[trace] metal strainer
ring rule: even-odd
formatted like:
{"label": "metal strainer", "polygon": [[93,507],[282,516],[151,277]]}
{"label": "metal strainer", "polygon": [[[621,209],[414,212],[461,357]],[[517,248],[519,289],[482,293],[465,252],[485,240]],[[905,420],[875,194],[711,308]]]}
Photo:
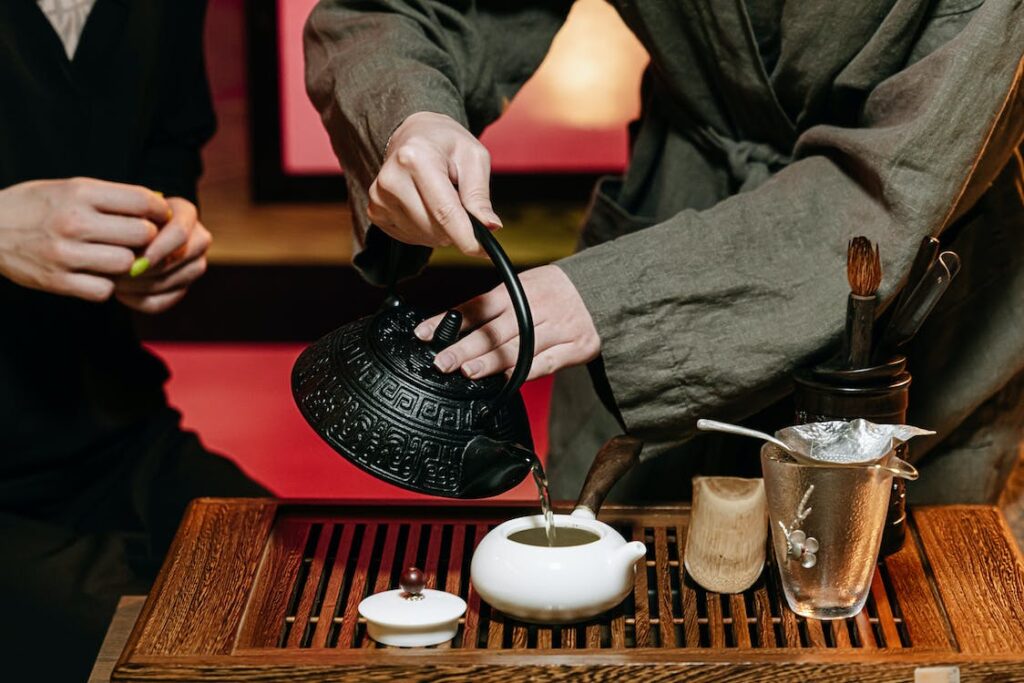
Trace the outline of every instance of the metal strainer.
{"label": "metal strainer", "polygon": [[916,436],[930,435],[936,432],[907,425],[875,424],[863,419],[855,419],[851,421],[834,421],[811,423],[787,427],[776,432],[775,437],[788,446],[788,451],[795,459],[833,465],[870,465],[879,462],[896,447]]}

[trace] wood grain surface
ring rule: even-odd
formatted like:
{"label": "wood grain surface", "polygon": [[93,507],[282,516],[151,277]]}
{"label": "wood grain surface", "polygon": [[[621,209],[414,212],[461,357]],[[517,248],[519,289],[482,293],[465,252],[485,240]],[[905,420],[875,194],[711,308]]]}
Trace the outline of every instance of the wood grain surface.
{"label": "wood grain surface", "polygon": [[935,576],[937,586],[961,651],[969,653],[1024,653],[1024,564],[999,509],[961,506],[917,508],[913,514],[923,547]]}
{"label": "wood grain surface", "polygon": [[[634,632],[635,646],[639,648],[651,646],[649,593],[648,588],[648,574],[644,557],[637,564],[634,590],[635,612]],[[645,527],[641,524],[633,527],[632,540],[644,542],[645,537]]]}
{"label": "wood grain surface", "polygon": [[301,555],[308,538],[310,524],[300,520],[282,520],[274,528],[249,601],[240,630],[239,640],[241,647],[274,647],[280,636],[292,589],[301,565]]}
{"label": "wood grain surface", "polygon": [[233,647],[237,630],[273,523],[276,506],[272,501],[200,499],[191,504],[171,546],[164,564],[124,653],[126,659],[134,655],[162,655],[175,656],[229,654]]}
{"label": "wood grain surface", "polygon": [[321,606],[319,619],[313,636],[312,647],[317,648],[325,648],[333,623],[333,618],[339,606],[338,602],[345,578],[344,568],[349,558],[353,540],[355,535],[355,524],[344,524],[335,557],[333,561],[329,582],[325,590],[323,602]]}
{"label": "wood grain surface", "polygon": [[[621,683],[626,680],[650,683],[677,681],[700,683],[818,683],[906,683],[913,680],[917,667],[950,666],[958,669],[962,680],[1001,683],[1024,682],[1020,658],[991,658],[984,660],[932,657],[927,659],[862,657],[855,661],[818,656],[774,658],[768,657],[739,661],[716,661],[713,655],[663,658],[659,661],[608,661],[602,658],[587,660],[570,655],[542,654],[518,662],[509,657],[492,658],[487,662],[465,660],[453,662],[409,658],[405,661],[350,661],[310,660],[303,662],[284,662],[247,656],[232,662],[230,667],[207,660],[197,659],[179,661],[170,675],[146,667],[145,661],[122,667],[114,680],[124,683],[213,680],[225,682],[284,681],[299,683],[365,683],[496,681],[503,683],[535,683],[543,681],[569,681],[581,683]],[[391,650],[378,650],[376,654],[396,652]]]}
{"label": "wood grain surface", "polygon": [[[505,681],[550,680],[617,681],[625,676],[644,681],[909,681],[918,666],[958,665],[963,680],[1024,681],[1024,567],[996,509],[988,507],[923,508],[912,515],[907,546],[876,571],[868,609],[849,621],[823,622],[796,617],[786,606],[775,570],[767,571],[745,595],[721,595],[703,590],[687,576],[681,562],[687,520],[685,507],[661,506],[643,509],[607,505],[601,517],[649,547],[648,556],[638,563],[633,593],[622,605],[594,621],[562,626],[533,626],[511,619],[482,602],[468,581],[469,553],[496,522],[517,515],[519,508],[483,505],[474,508],[330,506],[208,500],[193,505],[114,674],[113,681],[258,680],[321,681]],[[389,588],[399,564],[422,562],[430,583],[466,597],[469,606],[455,640],[433,649],[381,648],[368,639],[354,608],[367,593]]]}
{"label": "wood grain surface", "polygon": [[910,531],[903,548],[884,560],[886,575],[895,595],[900,596],[899,607],[912,646],[953,650],[955,643],[949,630],[946,616],[942,613],[922,561],[922,550],[917,540],[917,534]]}

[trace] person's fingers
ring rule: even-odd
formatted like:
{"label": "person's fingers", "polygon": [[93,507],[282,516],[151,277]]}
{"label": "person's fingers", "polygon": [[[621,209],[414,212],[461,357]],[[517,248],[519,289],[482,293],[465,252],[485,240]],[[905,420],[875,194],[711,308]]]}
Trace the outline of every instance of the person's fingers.
{"label": "person's fingers", "polygon": [[419,323],[414,329],[414,334],[422,341],[428,341],[432,340],[437,326],[446,313],[440,313]]}
{"label": "person's fingers", "polygon": [[160,294],[187,287],[196,281],[206,272],[208,264],[205,257],[201,256],[190,261],[185,262],[178,267],[157,277],[119,278],[116,283],[116,292],[120,294],[151,295]]}
{"label": "person's fingers", "polygon": [[490,155],[482,145],[474,145],[461,152],[455,161],[457,189],[462,205],[486,226],[492,229],[502,228],[502,222],[493,209],[490,197]]}
{"label": "person's fingers", "polygon": [[102,302],[108,300],[114,291],[114,284],[110,279],[95,275],[84,273],[62,272],[55,275],[48,284],[47,291],[57,294],[75,297],[94,302]]}
{"label": "person's fingers", "polygon": [[146,277],[159,277],[181,266],[205,255],[212,243],[212,236],[202,223],[197,221],[187,243],[167,256],[161,263],[147,271]]}
{"label": "person's fingers", "polygon": [[[448,236],[457,248],[467,255],[481,256],[485,254],[476,239],[470,221],[458,192],[453,185],[446,165],[432,160],[421,160],[416,155],[406,163],[431,223],[436,229]],[[403,149],[396,153],[401,163]]]}
{"label": "person's fingers", "polygon": [[438,353],[434,360],[434,365],[443,372],[451,372],[465,363],[503,345],[518,334],[515,316],[511,312],[507,312],[480,327],[460,340]]}
{"label": "person's fingers", "polygon": [[91,178],[75,178],[70,181],[71,191],[79,197],[102,212],[130,216],[147,218],[159,225],[169,221],[172,213],[170,203],[157,193],[141,186],[110,182]]}
{"label": "person's fingers", "polygon": [[110,275],[121,275],[128,272],[135,257],[134,253],[127,248],[101,244],[88,243],[66,240],[57,243],[55,247],[54,262],[69,271],[86,272]]}
{"label": "person's fingers", "polygon": [[368,216],[376,225],[393,237],[405,243],[426,246],[445,246],[450,243],[450,238],[433,224],[429,216],[413,180],[407,173],[397,171],[392,167],[382,171],[371,186],[369,196]]}
{"label": "person's fingers", "polygon": [[187,292],[186,288],[155,295],[116,294],[116,298],[123,304],[142,313],[153,314],[165,311],[180,301]]}
{"label": "person's fingers", "polygon": [[190,202],[183,200],[172,200],[174,214],[170,221],[161,227],[157,235],[148,245],[143,255],[153,265],[159,264],[169,255],[187,244],[197,223],[197,212],[195,206]]}
{"label": "person's fingers", "polygon": [[478,379],[509,370],[515,366],[518,356],[520,338],[517,335],[508,342],[462,364],[461,368],[462,374],[471,379]]}
{"label": "person's fingers", "polygon": [[[499,346],[495,346],[476,357],[472,357],[464,361],[460,367],[463,374],[472,379],[477,379],[513,369],[518,359],[520,337],[516,333],[507,341]],[[549,348],[560,344],[559,331],[555,325],[540,325],[534,329],[534,358]]]}
{"label": "person's fingers", "polygon": [[[472,299],[455,308],[463,315],[461,330],[476,328],[489,322],[511,307],[511,301],[503,284],[489,291]],[[423,341],[432,340],[435,329],[446,313],[441,313],[425,320],[414,328],[414,334]]]}
{"label": "person's fingers", "polygon": [[369,187],[368,194],[367,216],[372,223],[389,233],[396,227],[392,218],[390,209],[386,204],[379,182],[379,178],[373,181]]}
{"label": "person's fingers", "polygon": [[142,248],[149,244],[157,234],[158,228],[152,221],[142,218],[92,212],[86,212],[70,224],[67,236],[84,241],[135,248]]}
{"label": "person's fingers", "polygon": [[533,360],[527,381],[552,374],[565,367],[578,364],[580,361],[576,358],[577,350],[573,343],[561,343],[553,346],[536,355]]}

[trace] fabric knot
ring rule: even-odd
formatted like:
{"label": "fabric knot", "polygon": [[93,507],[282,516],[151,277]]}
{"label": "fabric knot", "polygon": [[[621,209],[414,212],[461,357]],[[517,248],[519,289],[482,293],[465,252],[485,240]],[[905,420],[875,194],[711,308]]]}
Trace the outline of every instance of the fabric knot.
{"label": "fabric knot", "polygon": [[710,128],[703,128],[701,132],[706,141],[722,153],[727,163],[730,174],[739,185],[738,192],[744,192],[755,189],[766,181],[771,176],[792,162],[792,156],[781,153],[769,144],[745,140],[734,140],[725,136]]}

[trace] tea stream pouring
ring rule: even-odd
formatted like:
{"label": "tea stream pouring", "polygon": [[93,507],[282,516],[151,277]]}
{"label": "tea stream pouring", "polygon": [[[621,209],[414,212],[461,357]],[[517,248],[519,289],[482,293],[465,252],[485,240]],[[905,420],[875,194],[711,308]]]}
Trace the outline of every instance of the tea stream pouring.
{"label": "tea stream pouring", "polygon": [[428,343],[417,338],[412,331],[427,315],[407,305],[395,292],[399,244],[392,241],[389,296],[378,312],[340,327],[309,346],[298,358],[292,372],[292,392],[301,413],[319,436],[346,459],[378,478],[411,491],[453,498],[479,498],[500,494],[522,481],[536,460],[526,411],[519,389],[528,375],[534,352],[533,322],[525,293],[510,261],[491,232],[470,215],[476,238],[500,272],[516,313],[520,343],[516,365],[508,380],[501,375],[474,380],[457,373],[444,374],[433,365],[434,355],[458,340],[462,319],[460,312],[448,310]]}

